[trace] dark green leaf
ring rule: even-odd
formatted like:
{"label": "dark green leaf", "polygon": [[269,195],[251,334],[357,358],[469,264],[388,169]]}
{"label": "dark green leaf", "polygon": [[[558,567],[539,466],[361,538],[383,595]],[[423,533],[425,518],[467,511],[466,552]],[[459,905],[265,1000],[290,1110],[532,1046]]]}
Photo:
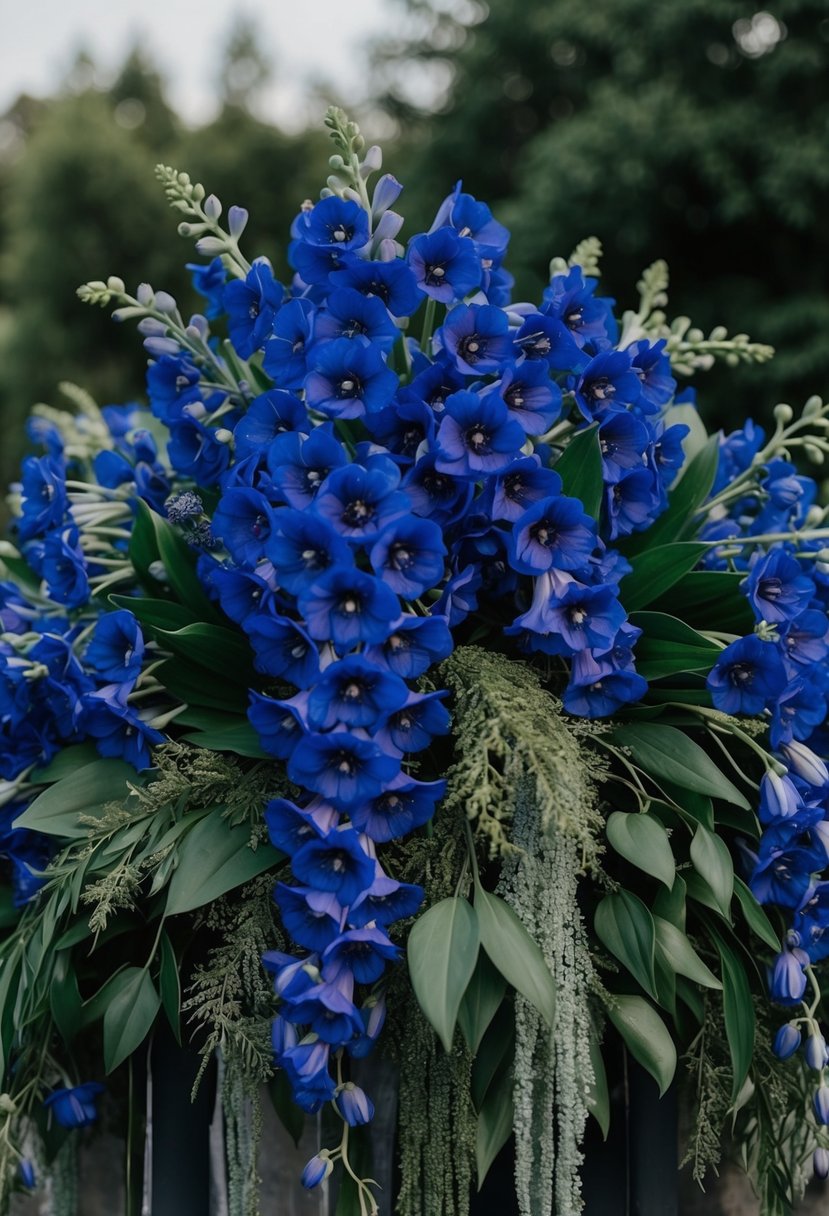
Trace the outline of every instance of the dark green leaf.
{"label": "dark green leaf", "polygon": [[47,765],[34,771],[30,779],[33,784],[51,784],[59,781],[98,760],[100,756],[93,742],[90,741],[61,749]]}
{"label": "dark green leaf", "polygon": [[499,897],[484,890],[480,885],[475,886],[475,906],[478,916],[481,944],[495,966],[505,979],[539,1011],[552,1028],[555,1019],[556,985],[540,949],[512,908]]}
{"label": "dark green leaf", "polygon": [[697,953],[685,933],[668,921],[656,916],[654,920],[656,931],[657,950],[676,974],[682,975],[707,988],[721,989],[722,985],[720,981],[707,966]]}
{"label": "dark green leaf", "polygon": [[643,997],[630,995],[615,996],[607,1008],[608,1017],[621,1035],[634,1058],[653,1076],[659,1086],[660,1096],[664,1094],[674,1078],[677,1060],[675,1045],[661,1017]]}
{"label": "dark green leaf", "polygon": [[71,773],[41,793],[16,820],[14,826],[25,828],[49,835],[78,840],[88,835],[88,826],[80,822],[80,815],[99,815],[105,803],[124,799],[128,793],[127,783],[137,781],[136,769],[123,761],[114,759],[98,759]]}
{"label": "dark green leaf", "polygon": [[104,1014],[103,1036],[104,1040],[104,1059],[106,1072],[110,1073],[140,1046],[150,1031],[162,1001],[147,970],[132,967],[121,973],[121,987],[109,1003]]}
{"label": "dark green leaf", "polygon": [[682,876],[677,875],[670,891],[662,889],[659,890],[653,903],[652,910],[654,916],[660,916],[684,932],[686,915],[686,885]]}
{"label": "dark green leaf", "polygon": [[678,616],[698,629],[710,629],[743,635],[752,631],[754,622],[749,602],[739,589],[744,579],[742,573],[695,571],[686,575],[664,595],[656,606],[658,610]]}
{"label": "dark green leaf", "polygon": [[506,982],[498,970],[494,967],[485,951],[480,951],[474,972],[461,1001],[458,1014],[458,1022],[465,1039],[473,1055],[477,1052],[482,1039],[501,1003],[506,991]]}
{"label": "dark green leaf", "polygon": [[166,1015],[177,1042],[181,1044],[180,1014],[181,988],[177,961],[174,949],[166,931],[162,931],[160,941],[159,974],[158,978],[161,1001]]}
{"label": "dark green leaf", "polygon": [[661,613],[644,611],[631,614],[631,624],[642,629],[643,633],[636,646],[636,668],[646,679],[653,680],[684,672],[695,671],[707,672],[716,661],[722,649],[676,617]]}
{"label": "dark green leaf", "polygon": [[736,1099],[749,1072],[754,1050],[756,1020],[749,981],[740,957],[712,927],[711,932],[721,958],[723,979],[723,999],[724,1017],[733,1073],[731,1098]]}
{"label": "dark green leaf", "polygon": [[684,732],[674,727],[653,723],[634,724],[616,727],[610,736],[614,743],[629,748],[634,759],[645,771],[657,778],[664,778],[692,791],[718,798],[749,810],[749,805],[745,797],[722,772],[715,762]]}
{"label": "dark green leaf", "polygon": [[688,897],[707,908],[715,912],[730,924],[731,920],[730,913],[725,915],[708,883],[695,871],[685,871],[685,880]]}
{"label": "dark green leaf", "polygon": [[162,647],[210,671],[215,682],[217,670],[220,666],[222,682],[242,685],[246,688],[253,682],[252,653],[248,644],[239,633],[219,625],[199,622],[173,630],[152,627],[151,632]]}
{"label": "dark green leaf", "polygon": [[655,930],[652,916],[643,902],[631,892],[621,890],[603,897],[596,910],[594,921],[595,930],[600,940],[625,967],[651,996],[656,997],[655,962]]}
{"label": "dark green leaf", "polygon": [[694,514],[707,500],[714,482],[719,458],[719,442],[717,436],[711,436],[690,461],[670,493],[668,509],[642,534],[634,538],[636,544],[629,546],[631,550],[666,544],[692,535],[698,525],[694,519]]}
{"label": "dark green leaf", "polygon": [[272,1105],[280,1121],[297,1148],[304,1129],[305,1119],[303,1111],[298,1107],[293,1099],[291,1087],[284,1070],[279,1069],[268,1083],[268,1091]]}
{"label": "dark green leaf", "polygon": [[581,501],[587,514],[598,520],[602,504],[603,488],[602,461],[598,438],[598,426],[594,424],[574,435],[555,463],[555,471],[561,475],[564,493]]}
{"label": "dark green leaf", "polygon": [[282,854],[268,845],[260,843],[255,850],[250,847],[250,829],[244,825],[230,826],[222,817],[219,808],[204,816],[185,834],[178,847],[178,863],[169,884],[165,916],[182,914],[203,906],[269,869],[282,859]]}
{"label": "dark green leaf", "polygon": [[[137,502],[137,513],[130,545],[130,555],[142,580],[152,589],[161,585],[168,585],[179,601],[191,609],[198,619],[204,621],[219,621],[215,607],[206,595],[196,572],[196,557],[184,540],[165,519],[151,510],[140,498]],[[163,580],[158,580],[150,571],[150,565],[161,560],[165,572]]]}
{"label": "dark green leaf", "polygon": [[734,876],[733,863],[728,849],[724,841],[714,833],[709,831],[700,824],[695,832],[690,849],[690,857],[695,868],[710,888],[723,915],[729,917],[734,888]]}
{"label": "dark green leaf", "polygon": [[686,818],[696,823],[701,823],[708,828],[713,831],[715,827],[714,811],[711,796],[690,790],[662,777],[659,784],[663,790],[685,813]]}
{"label": "dark green leaf", "polygon": [[493,1082],[478,1115],[476,1138],[476,1163],[479,1192],[495,1158],[508,1140],[513,1130],[513,1084],[511,1067],[504,1067]]}
{"label": "dark green leaf", "polygon": [[596,1120],[600,1128],[604,1140],[606,1140],[610,1129],[610,1102],[607,1078],[599,1037],[591,1022],[590,1047],[590,1058],[593,1075],[593,1080],[590,1086],[587,1101],[589,1112]]}
{"label": "dark green leaf", "polygon": [[479,926],[477,912],[464,898],[452,897],[439,901],[418,918],[410,934],[407,947],[408,965],[414,991],[422,1010],[438,1035],[447,1053],[451,1052],[460,1003],[475,968],[479,947]]}
{"label": "dark green leaf", "polygon": [[618,853],[640,869],[656,878],[670,889],[675,879],[675,862],[666,830],[656,818],[645,814],[614,812],[608,818],[606,829],[609,842]]}
{"label": "dark green leaf", "polygon": [[163,629],[174,630],[195,623],[197,619],[189,608],[171,600],[115,595],[109,595],[109,601],[117,607],[128,609],[143,624],[150,626],[157,626]]}
{"label": "dark green leaf", "polygon": [[232,724],[217,730],[201,730],[182,736],[184,741],[207,750],[232,753],[251,758],[268,759],[270,755],[261,748],[258,735],[252,725],[247,721],[236,717]]}
{"label": "dark green leaf", "polygon": [[773,927],[763,907],[759,904],[748,886],[735,874],[734,879],[734,892],[737,897],[744,917],[750,929],[772,950],[776,953],[780,950],[780,939]]}
{"label": "dark green leaf", "polygon": [[155,670],[156,677],[173,696],[193,707],[203,707],[210,708],[237,716],[245,714],[248,702],[247,690],[243,686],[217,680],[215,674],[204,668],[180,658],[175,658],[164,662]]}
{"label": "dark green leaf", "polygon": [[621,580],[620,597],[627,610],[631,612],[645,607],[659,598],[694,568],[707,549],[706,545],[696,542],[677,542],[672,544],[650,547],[634,557],[631,562],[634,569]]}
{"label": "dark green leaf", "polygon": [[69,950],[61,950],[56,953],[49,994],[52,1017],[66,1045],[70,1046],[82,1023],[82,1005],[76,973]]}
{"label": "dark green leaf", "polygon": [[6,929],[11,927],[19,921],[21,914],[21,910],[15,906],[14,899],[14,893],[10,887],[2,887],[0,890],[0,929]]}
{"label": "dark green leaf", "polygon": [[471,1087],[472,1100],[476,1110],[480,1110],[494,1079],[505,1066],[511,1065],[514,1054],[515,1038],[515,1024],[513,1002],[507,999],[499,1008],[483,1038],[472,1064]]}

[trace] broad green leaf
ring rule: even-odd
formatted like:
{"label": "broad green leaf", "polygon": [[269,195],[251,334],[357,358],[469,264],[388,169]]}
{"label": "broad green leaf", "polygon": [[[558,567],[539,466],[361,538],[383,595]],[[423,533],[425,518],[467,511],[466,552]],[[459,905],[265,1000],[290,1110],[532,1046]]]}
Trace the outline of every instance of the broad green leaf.
{"label": "broad green leaf", "polygon": [[304,1129],[305,1119],[302,1109],[294,1102],[290,1085],[285,1071],[279,1068],[267,1086],[272,1105],[280,1121],[297,1148]]}
{"label": "broad green leaf", "polygon": [[49,991],[50,1006],[54,1022],[66,1044],[70,1046],[82,1023],[82,1002],[79,990],[77,976],[69,950],[57,951]]}
{"label": "broad green leaf", "polygon": [[494,1079],[504,1067],[511,1064],[514,1055],[515,1037],[515,1027],[514,1008],[512,1001],[508,999],[501,1005],[486,1032],[472,1063],[471,1086],[472,1100],[476,1110],[480,1110]]}
{"label": "broad green leaf", "polygon": [[596,1120],[602,1133],[603,1139],[607,1139],[610,1126],[610,1102],[607,1078],[599,1037],[591,1022],[591,1031],[589,1043],[593,1080],[589,1088],[587,1103],[589,1112]]}
{"label": "broad green leaf", "polygon": [[594,928],[600,940],[625,967],[651,996],[656,997],[655,960],[655,930],[652,916],[643,902],[631,892],[621,890],[604,896],[596,909],[594,920]]}
{"label": "broad green leaf", "polygon": [[717,932],[710,928],[711,933],[720,955],[723,975],[723,1004],[725,1025],[733,1071],[731,1100],[736,1099],[748,1075],[754,1051],[756,1021],[750,986],[746,971],[738,955]]}
{"label": "broad green leaf", "polygon": [[729,917],[734,888],[734,873],[732,859],[725,842],[718,836],[700,824],[697,828],[690,847],[690,857],[694,867],[709,886],[723,915]]}
{"label": "broad green leaf", "polygon": [[709,629],[743,635],[753,630],[754,622],[749,602],[739,589],[745,575],[722,571],[691,571],[662,596],[656,607],[659,611],[678,616],[698,629]]}
{"label": "broad green leaf", "polygon": [[646,679],[653,680],[684,672],[695,671],[707,672],[716,661],[721,652],[721,648],[675,617],[663,613],[644,611],[631,614],[631,624],[642,629],[643,633],[636,646],[636,668]]}
{"label": "broad green leaf", "polygon": [[717,436],[711,436],[704,445],[687,464],[669,494],[669,506],[644,533],[635,536],[630,552],[668,543],[693,535],[696,525],[694,514],[707,500],[714,482],[719,458],[719,444]]}
{"label": "broad green leaf", "polygon": [[730,924],[731,920],[730,909],[728,915],[724,913],[714,893],[708,883],[696,871],[685,871],[685,883],[688,897],[712,911],[716,913]]}
{"label": "broad green leaf", "polygon": [[668,921],[684,933],[686,916],[686,885],[682,876],[678,874],[670,891],[660,888],[652,905],[652,914]]}
{"label": "broad green leaf", "polygon": [[166,931],[162,931],[160,939],[159,972],[158,981],[162,1005],[177,1042],[181,1045],[180,1013],[181,989],[178,965],[174,949]]}
{"label": "broad green leaf", "polygon": [[103,1034],[104,1044],[104,1060],[106,1072],[110,1073],[139,1047],[149,1033],[161,1004],[161,999],[147,971],[133,966],[123,973],[120,989],[110,1002],[104,1014]]}
{"label": "broad green leaf", "polygon": [[[137,500],[136,519],[130,544],[130,555],[142,581],[152,590],[167,584],[180,602],[190,608],[198,619],[204,621],[216,621],[220,619],[213,604],[206,595],[196,572],[196,558],[185,541],[166,520],[149,508],[143,500]],[[160,580],[150,573],[150,567],[159,560],[164,566],[164,579]]]}
{"label": "broad green leaf", "polygon": [[461,1001],[458,1014],[458,1021],[463,1035],[473,1055],[478,1051],[481,1041],[501,1003],[506,991],[506,982],[498,970],[494,967],[485,951],[480,951],[474,972]]}
{"label": "broad green leaf", "polygon": [[634,1058],[653,1076],[659,1087],[660,1097],[666,1092],[674,1077],[677,1059],[675,1045],[661,1017],[643,997],[630,995],[615,996],[607,1008],[608,1017],[621,1035]]}
{"label": "broad green leaf", "polygon": [[253,727],[248,721],[237,717],[232,724],[217,730],[199,730],[183,736],[183,741],[211,751],[228,752],[255,759],[268,759],[270,755],[261,748],[258,735]]}
{"label": "broad green leaf", "polygon": [[94,994],[83,1003],[81,1014],[81,1023],[82,1029],[86,1029],[102,1019],[109,1005],[130,981],[132,972],[138,968],[131,968],[125,963],[112,973]]}
{"label": "broad green leaf", "polygon": [[229,826],[217,808],[199,820],[178,844],[178,863],[169,883],[165,916],[182,914],[203,906],[269,869],[282,859],[282,854],[268,845],[260,843],[255,850],[250,848],[250,829],[245,825]]}
{"label": "broad green leaf", "polygon": [[105,803],[124,799],[128,793],[127,783],[137,781],[136,769],[123,761],[115,759],[98,759],[73,772],[43,791],[15,821],[14,826],[71,839],[78,839],[88,836],[88,826],[80,822],[80,815],[99,815]]}
{"label": "broad green leaf", "polygon": [[737,897],[746,921],[750,929],[772,950],[776,953],[781,949],[780,939],[763,907],[759,904],[748,886],[735,874],[734,879],[734,892]]}
{"label": "broad green leaf", "polygon": [[715,820],[713,804],[710,795],[700,793],[680,786],[669,780],[662,778],[659,783],[663,790],[682,810],[687,818],[696,823],[701,823],[710,830],[715,830]]}
{"label": "broad green leaf", "polygon": [[461,1000],[474,971],[479,949],[479,926],[477,912],[464,898],[450,897],[440,901],[418,918],[409,936],[407,948],[408,966],[415,994],[426,1017],[437,1033],[447,1053],[451,1052],[454,1032]]}
{"label": "broad green leaf", "polygon": [[616,811],[609,816],[606,827],[608,839],[614,850],[638,868],[656,878],[670,889],[673,884],[676,872],[674,859],[666,829],[657,819],[646,814],[628,813]]}
{"label": "broad green leaf", "polygon": [[193,707],[213,709],[239,717],[245,714],[248,702],[247,689],[241,685],[217,680],[216,675],[204,668],[178,657],[163,662],[156,670],[156,677],[173,696]]}
{"label": "broad green leaf", "polygon": [[722,772],[708,754],[685,733],[674,727],[653,723],[634,724],[616,727],[610,736],[613,742],[629,748],[634,760],[647,772],[658,779],[662,778],[695,792],[723,799],[745,809],[750,809],[747,799]]}
{"label": "broad green leaf", "polygon": [[707,988],[722,989],[722,984],[697,953],[686,935],[668,920],[655,916],[656,937],[657,949],[675,973],[686,977]]}
{"label": "broad green leaf", "polygon": [[540,1012],[550,1026],[554,1026],[556,999],[556,984],[540,949],[512,908],[499,897],[484,890],[480,885],[475,886],[475,906],[478,917],[481,944],[495,966],[504,978]]}
{"label": "broad green leaf", "polygon": [[221,670],[222,681],[247,687],[253,682],[252,653],[244,638],[237,632],[216,624],[198,622],[173,630],[151,627],[152,634],[162,647],[212,672],[215,683],[217,669]]}
{"label": "broad green leaf", "polygon": [[109,601],[118,608],[127,608],[143,624],[149,626],[157,626],[164,629],[173,630],[195,623],[197,619],[189,608],[172,600],[157,599],[149,597],[137,597],[117,595],[109,595]]}
{"label": "broad green leaf", "polygon": [[49,763],[43,767],[35,770],[32,774],[30,780],[34,785],[55,783],[100,759],[99,754],[93,742],[89,741],[61,749]]}
{"label": "broad green leaf", "polygon": [[707,546],[698,542],[676,542],[671,544],[649,547],[631,559],[632,571],[621,580],[620,597],[627,610],[631,612],[643,608],[652,603],[665,593],[693,569],[707,550]]}
{"label": "broad green leaf", "polygon": [[595,519],[599,518],[604,487],[602,472],[602,461],[598,438],[598,426],[594,424],[574,435],[553,466],[562,479],[564,493],[581,501],[587,514]]}
{"label": "broad green leaf", "polygon": [[512,1134],[514,1113],[513,1106],[513,1083],[511,1067],[505,1067],[498,1075],[492,1085],[478,1115],[476,1135],[476,1163],[479,1192],[493,1162]]}

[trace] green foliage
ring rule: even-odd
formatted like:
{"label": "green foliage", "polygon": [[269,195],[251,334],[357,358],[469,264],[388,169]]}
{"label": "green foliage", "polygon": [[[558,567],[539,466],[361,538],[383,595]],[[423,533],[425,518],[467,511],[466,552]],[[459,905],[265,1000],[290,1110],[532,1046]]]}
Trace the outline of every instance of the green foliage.
{"label": "green foliage", "polygon": [[632,1055],[655,1078],[660,1090],[660,1095],[664,1094],[673,1079],[676,1067],[676,1048],[660,1016],[643,997],[628,995],[621,995],[615,997],[607,1006],[607,1016],[622,1036]]}
{"label": "green foliage", "polygon": [[438,1035],[446,1052],[450,1053],[460,1004],[476,966],[479,944],[479,919],[474,908],[463,898],[447,898],[432,906],[418,919],[409,936],[407,956],[412,985],[421,1008]]}
{"label": "green foliage", "polygon": [[555,462],[555,470],[562,478],[564,493],[581,500],[585,511],[598,520],[601,509],[604,487],[602,477],[602,458],[597,434],[598,428],[594,425],[571,437],[562,453]]}

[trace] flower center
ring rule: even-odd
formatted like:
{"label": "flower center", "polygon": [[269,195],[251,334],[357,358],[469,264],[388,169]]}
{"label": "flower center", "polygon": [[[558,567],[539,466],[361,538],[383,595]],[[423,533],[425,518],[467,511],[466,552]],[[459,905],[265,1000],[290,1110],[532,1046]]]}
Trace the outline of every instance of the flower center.
{"label": "flower center", "polygon": [[363,500],[353,500],[346,505],[342,517],[345,523],[352,527],[358,527],[363,525],[371,519],[375,512],[373,506]]}

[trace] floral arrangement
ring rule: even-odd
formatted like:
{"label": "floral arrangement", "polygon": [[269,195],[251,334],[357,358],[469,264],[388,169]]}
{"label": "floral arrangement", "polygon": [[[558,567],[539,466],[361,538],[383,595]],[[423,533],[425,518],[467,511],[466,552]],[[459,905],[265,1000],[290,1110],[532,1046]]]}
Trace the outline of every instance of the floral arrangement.
{"label": "floral arrangement", "polygon": [[541,304],[511,302],[507,230],[458,184],[440,205],[431,228],[400,243],[399,182],[380,172],[381,154],[339,110],[326,116],[336,150],[320,201],[302,203],[290,236],[291,283],[278,283],[268,260],[241,252],[246,212],[223,207],[185,174],[159,167],[161,185],[203,261],[189,267],[204,310],[186,320],[173,297],[142,284],[132,296],[118,278],[86,284],[79,297],[139,326],[148,356],[147,405],[98,406],[79,388],[64,386],[71,410],[35,407],[28,432],[44,453],[24,460],[0,587],[0,799],[7,873],[0,947],[0,1207],[51,1172],[70,1178],[78,1128],[94,1123],[105,1084],[117,1092],[160,1018],[210,1059],[221,1053],[232,1212],[257,1213],[255,1107],[265,1081],[290,1131],[324,1107],[336,1117],[301,1180],[310,1188],[339,1173],[338,1213],[378,1213],[363,1131],[375,1113],[359,1062],[377,1048],[400,1063],[400,1214],[464,1213],[500,1148],[514,1135],[516,1196],[522,1216],[580,1211],[584,1125],[592,1114],[606,1133],[610,1107],[601,1045],[616,1036],[665,1091],[679,1069],[693,1096],[689,1159],[701,1181],[729,1131],[769,1213],[788,1213],[812,1171],[829,1173],[829,1103],[819,975],[829,948],[827,693],[829,689],[829,529],[816,484],[794,464],[800,454],[820,465],[829,446],[829,407],[812,397],[800,416],[778,404],[771,435],[752,423],[709,438],[680,374],[772,355],[769,348],[665,319],[667,270],[658,262],[643,274],[635,312],[598,293],[599,242],[586,240],[567,261],[555,258]]}

